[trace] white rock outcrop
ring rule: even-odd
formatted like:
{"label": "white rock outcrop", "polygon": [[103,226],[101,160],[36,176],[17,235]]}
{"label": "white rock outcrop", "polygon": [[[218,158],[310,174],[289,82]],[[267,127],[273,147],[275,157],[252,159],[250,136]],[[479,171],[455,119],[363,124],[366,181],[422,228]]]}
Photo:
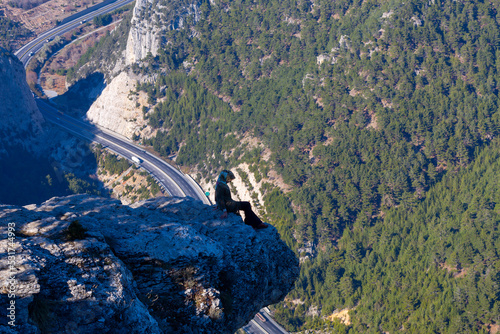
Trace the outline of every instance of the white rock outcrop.
{"label": "white rock outcrop", "polygon": [[11,231],[12,239],[4,238],[0,241],[0,307],[5,310],[15,303],[15,329],[7,323],[12,320],[4,316],[0,322],[0,333],[71,333],[233,333],[248,322],[264,306],[278,302],[292,289],[299,272],[298,261],[294,254],[284,243],[274,227],[256,231],[244,224],[239,216],[233,215],[221,220],[220,213],[198,201],[187,198],[157,198],[127,206],[121,205],[119,201],[84,195],[54,198],[42,204],[23,207],[0,205],[0,232],[7,237]]}
{"label": "white rock outcrop", "polygon": [[200,18],[199,8],[202,3],[198,0],[177,0],[173,1],[169,0],[137,0],[134,8],[132,21],[127,43],[125,59],[128,65],[135,63],[143,59],[150,53],[154,56],[157,55],[159,47],[167,45],[168,41],[162,39],[162,34],[168,30],[179,29],[183,27],[186,17],[191,16],[196,23]]}
{"label": "white rock outcrop", "polygon": [[91,106],[86,115],[87,119],[91,122],[111,130],[124,136],[130,139],[136,134],[140,133],[146,123],[144,119],[142,111],[137,106],[137,99],[135,95],[131,96],[130,92],[135,90],[137,79],[132,75],[127,72],[122,72],[115,78],[111,82],[103,91],[102,93]]}
{"label": "white rock outcrop", "polygon": [[157,24],[151,20],[143,20],[142,18],[146,16],[148,11],[148,7],[152,6],[152,1],[144,0],[137,0],[133,12],[132,23],[127,42],[126,53],[125,51],[126,64],[132,64],[146,57],[149,51],[154,56],[156,56],[160,43],[160,34],[161,30]]}

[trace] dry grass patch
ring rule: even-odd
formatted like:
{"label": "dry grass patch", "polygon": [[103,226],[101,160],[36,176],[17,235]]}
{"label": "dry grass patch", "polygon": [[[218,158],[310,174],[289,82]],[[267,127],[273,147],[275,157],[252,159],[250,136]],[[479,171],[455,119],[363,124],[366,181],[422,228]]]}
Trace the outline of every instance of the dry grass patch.
{"label": "dry grass patch", "polygon": [[327,317],[328,320],[333,321],[336,319],[339,319],[342,323],[346,325],[350,325],[351,324],[350,320],[350,316],[348,312],[352,309],[349,309],[347,308],[342,310],[334,312],[333,314]]}

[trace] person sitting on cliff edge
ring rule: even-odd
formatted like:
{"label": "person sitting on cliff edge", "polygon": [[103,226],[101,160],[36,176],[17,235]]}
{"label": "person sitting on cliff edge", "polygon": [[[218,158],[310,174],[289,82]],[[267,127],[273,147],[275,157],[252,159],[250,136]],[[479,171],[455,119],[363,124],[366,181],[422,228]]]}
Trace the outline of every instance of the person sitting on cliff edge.
{"label": "person sitting on cliff edge", "polygon": [[219,209],[223,210],[223,213],[220,218],[225,219],[229,213],[236,213],[241,210],[245,212],[245,218],[244,223],[251,226],[255,229],[260,229],[269,227],[252,211],[250,202],[243,201],[235,201],[231,198],[231,194],[228,183],[235,179],[234,174],[228,170],[223,170],[219,175],[215,188],[215,200]]}

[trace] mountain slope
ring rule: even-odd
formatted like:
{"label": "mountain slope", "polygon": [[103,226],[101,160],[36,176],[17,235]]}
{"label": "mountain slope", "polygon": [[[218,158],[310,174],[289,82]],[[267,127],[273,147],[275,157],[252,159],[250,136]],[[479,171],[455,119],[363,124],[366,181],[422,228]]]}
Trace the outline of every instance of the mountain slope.
{"label": "mountain slope", "polygon": [[[292,190],[284,194],[270,184],[263,191],[269,217],[290,244],[313,260],[303,264],[301,280],[289,299],[302,302],[281,310],[290,329],[295,330],[325,325],[315,314],[328,315],[335,309],[352,306],[359,302],[364,290],[357,273],[332,266],[328,272],[329,257],[334,250],[348,254],[356,262],[368,261],[374,240],[367,238],[364,231],[376,231],[386,224],[386,213],[396,208],[409,211],[416,210],[430,189],[449,173],[454,173],[474,163],[478,153],[498,137],[500,126],[497,75],[500,68],[498,2],[398,1],[214,1],[201,2],[199,19],[186,19],[179,29],[165,29],[160,49],[131,66],[134,73],[147,77],[136,87],[150,96],[143,114],[156,136],[140,139],[165,155],[175,155],[179,164],[196,170],[200,179],[210,182],[222,167],[236,167],[245,161],[258,179],[269,177],[271,171],[277,172]],[[388,317],[368,321],[355,319],[355,326],[369,323],[372,328],[395,328],[407,314],[403,305],[391,304]],[[159,1],[133,24],[147,26],[153,16],[163,10],[164,2]],[[249,136],[262,143],[262,147],[247,145]],[[451,322],[444,320],[443,331],[452,330]],[[342,286],[332,283],[328,278],[342,280]],[[395,259],[397,250],[385,249]],[[441,292],[442,299],[451,300],[449,295]],[[328,293],[318,293],[323,289],[333,289]],[[380,309],[388,310],[389,304],[383,304]],[[160,29],[172,25],[168,20]],[[416,314],[416,305],[409,311]]]}

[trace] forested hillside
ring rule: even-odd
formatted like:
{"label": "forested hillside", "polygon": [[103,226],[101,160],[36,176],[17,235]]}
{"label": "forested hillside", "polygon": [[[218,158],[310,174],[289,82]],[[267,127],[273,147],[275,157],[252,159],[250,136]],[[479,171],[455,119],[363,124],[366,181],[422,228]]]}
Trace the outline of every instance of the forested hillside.
{"label": "forested hillside", "polygon": [[[410,210],[402,206],[388,210],[383,220],[372,226],[345,230],[338,249],[330,248],[319,256],[314,263],[309,262],[303,266],[297,289],[290,295],[290,299],[304,297],[312,304],[322,305],[324,314],[332,313],[335,308],[354,308],[351,315],[353,331],[362,333],[386,331],[392,333],[401,330],[416,333],[487,333],[490,326],[500,321],[500,248],[498,224],[500,220],[500,141],[496,139],[476,156],[471,166],[457,173],[450,172],[428,192],[425,199]],[[295,309],[285,308],[278,312],[278,319],[294,328],[303,321],[307,307],[302,306]],[[324,327],[321,320],[311,327]]]}
{"label": "forested hillside", "polygon": [[[177,163],[198,168],[206,177],[213,178],[221,167],[233,167],[245,158],[259,174],[268,167],[276,170],[293,189],[289,194],[270,188],[265,198],[270,221],[278,227],[286,241],[296,249],[312,242],[316,257],[303,263],[301,278],[289,299],[299,301],[278,306],[278,318],[291,330],[329,326],[323,317],[340,308],[353,308],[350,327],[357,333],[405,330],[417,332],[480,332],[498,321],[499,278],[498,239],[498,181],[500,114],[498,107],[498,72],[500,68],[499,1],[352,1],[302,1],[202,1],[200,21],[186,20],[183,29],[169,31],[163,38],[169,46],[132,68],[135,72],[159,73],[156,82],[137,87],[149,93],[153,109],[144,111],[152,127],[165,129],[145,142],[164,155],[178,153]],[[272,152],[269,162],[261,161],[258,152],[247,152],[239,145],[242,135],[259,137]]]}
{"label": "forested hillside", "polygon": [[10,51],[15,52],[16,40],[22,40],[32,35],[32,32],[17,22],[11,20],[6,17],[0,16],[0,46]]}

